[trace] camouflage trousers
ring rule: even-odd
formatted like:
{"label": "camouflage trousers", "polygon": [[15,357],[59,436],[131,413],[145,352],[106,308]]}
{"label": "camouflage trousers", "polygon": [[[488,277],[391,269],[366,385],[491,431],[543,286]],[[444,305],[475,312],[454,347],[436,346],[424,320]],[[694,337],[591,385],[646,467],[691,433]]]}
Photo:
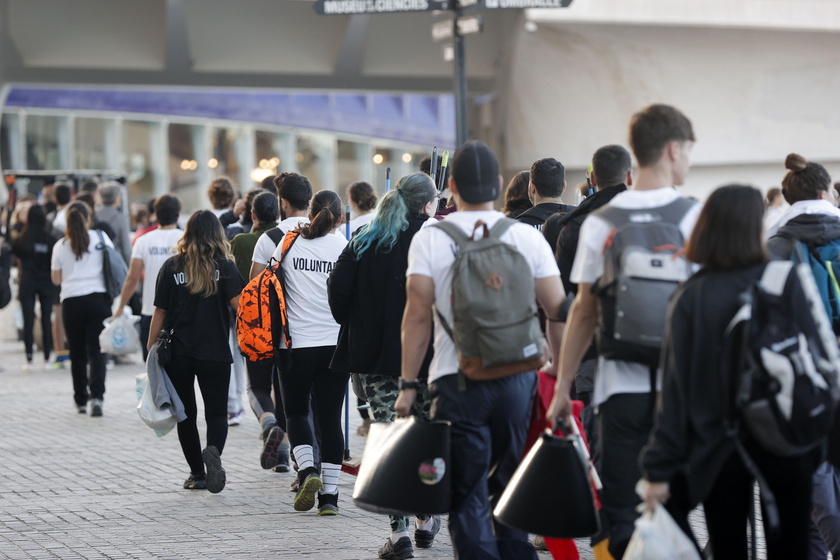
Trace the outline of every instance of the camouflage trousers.
{"label": "camouflage trousers", "polygon": [[[375,422],[393,422],[396,418],[394,407],[399,394],[398,377],[375,374],[353,374],[352,375],[352,386],[356,396],[369,404],[371,413]],[[417,416],[428,420],[431,403],[429,396],[428,386],[425,380],[421,380],[417,393],[414,412]],[[409,531],[410,525],[410,518],[406,516],[389,516],[392,533]],[[417,515],[418,520],[427,521],[430,516]]]}

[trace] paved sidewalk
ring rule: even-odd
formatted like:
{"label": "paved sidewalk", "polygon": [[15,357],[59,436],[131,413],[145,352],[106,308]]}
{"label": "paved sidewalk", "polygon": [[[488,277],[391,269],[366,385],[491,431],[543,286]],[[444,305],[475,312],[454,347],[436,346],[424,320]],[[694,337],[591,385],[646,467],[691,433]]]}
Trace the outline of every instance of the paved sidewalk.
{"label": "paved sidewalk", "polygon": [[[181,489],[188,472],[174,431],[160,439],[141,422],[135,411],[134,376],[144,370],[137,355],[137,364],[118,366],[108,371],[103,419],[78,414],[73,402],[69,369],[24,372],[22,344],[6,340],[0,341],[0,398],[2,405],[0,449],[0,557],[15,559],[43,558],[290,559],[298,558],[373,559],[389,532],[387,517],[359,510],[350,499],[355,478],[342,473],[339,504],[341,515],[324,519],[311,512],[294,512],[289,485],[294,475],[263,471],[257,462],[260,451],[259,425],[250,411],[242,425],[230,428],[223,459],[229,481],[221,494]],[[432,549],[414,551],[416,559],[453,559],[453,553],[445,524]],[[354,409],[351,414],[351,451],[354,456],[361,455],[365,439],[354,435],[360,420]],[[590,551],[581,549],[582,558],[592,558]],[[200,420],[202,441],[206,433]]]}

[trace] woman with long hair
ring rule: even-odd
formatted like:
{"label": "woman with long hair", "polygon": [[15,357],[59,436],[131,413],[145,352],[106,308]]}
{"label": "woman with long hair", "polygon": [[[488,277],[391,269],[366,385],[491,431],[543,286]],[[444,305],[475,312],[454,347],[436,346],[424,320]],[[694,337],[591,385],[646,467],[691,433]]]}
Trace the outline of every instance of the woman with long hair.
{"label": "woman with long hair", "polygon": [[[327,277],[348,241],[335,233],[342,220],[341,200],[335,192],[322,190],[313,197],[310,210],[310,223],[299,227],[286,235],[297,235],[281,262],[291,342],[287,350],[279,351],[285,354],[279,376],[290,441],[298,469],[299,489],[294,500],[294,510],[307,511],[313,507],[318,495],[318,515],[337,515],[338,483],[344,447],[341,423],[341,411],[349,374],[345,371],[335,371],[329,367],[334,352],[339,329],[330,312],[327,293]],[[321,473],[315,466],[313,451],[315,436],[308,420],[311,396],[317,401],[316,409],[321,435],[320,443]],[[279,261],[286,241],[285,236],[273,255]]]}
{"label": "woman with long hair", "polygon": [[[165,261],[158,274],[154,300],[154,307],[147,346],[151,349],[161,329],[171,333],[171,361],[164,367],[184,405],[187,418],[178,424],[177,431],[183,453],[191,473],[182,486],[186,489],[206,489],[213,493],[221,492],[227,480],[220,460],[228,433],[227,410],[228,391],[233,360],[228,343],[229,306],[236,310],[244,282],[230,254],[230,247],[221,224],[212,211],[202,210],[190,216],[183,235],[176,247],[176,254]],[[205,408],[207,447],[202,450],[197,424],[197,410],[194,386],[197,378]]]}
{"label": "woman with long hair", "polygon": [[[68,207],[66,214],[67,224],[64,237],[54,245],[51,263],[51,278],[54,285],[59,286],[63,321],[70,352],[71,369],[74,388],[74,398],[79,413],[85,413],[89,396],[91,403],[91,416],[102,416],[106,371],[105,355],[101,354],[98,337],[104,327],[103,321],[111,315],[111,300],[108,296],[105,285],[103,265],[103,250],[99,248],[100,238],[104,244],[113,247],[111,239],[103,232],[90,233],[91,211],[85,203],[73,202]],[[90,367],[90,375],[88,378],[88,363]]]}
{"label": "woman with long hair", "polygon": [[517,173],[510,181],[505,189],[504,204],[502,211],[506,216],[513,219],[534,206],[528,195],[528,190],[530,179],[530,170],[525,170]]}
{"label": "woman with long hair", "polygon": [[42,350],[44,357],[44,366],[48,365],[52,347],[52,326],[51,315],[56,296],[56,289],[52,283],[50,269],[53,247],[57,241],[48,228],[44,206],[35,204],[29,208],[26,223],[20,236],[12,242],[12,251],[18,261],[19,279],[19,296],[23,317],[23,336],[26,355],[25,369],[31,369],[33,365],[33,357],[35,310],[36,297],[39,301],[41,314]]}
{"label": "woman with long hair", "polygon": [[[394,406],[399,393],[398,382],[401,364],[401,325],[406,301],[405,274],[408,263],[408,249],[415,234],[426,224],[437,208],[437,192],[431,178],[423,172],[402,177],[394,189],[384,196],[372,221],[356,235],[342,253],[331,274],[328,285],[330,306],[334,317],[341,326],[338,343],[331,366],[336,370],[352,372],[354,390],[359,398],[369,403],[375,420],[379,422],[393,422],[396,416]],[[407,558],[413,551],[409,530],[410,519],[405,516],[390,516],[391,536],[379,552],[381,558]],[[415,540],[419,548],[429,548],[440,527],[440,517],[417,516]],[[429,406],[428,389],[425,379],[429,360],[421,372],[421,381],[417,390],[417,413],[428,419]]]}
{"label": "woman with long hair", "polygon": [[[714,190],[704,206],[685,249],[687,258],[703,267],[675,293],[670,306],[663,347],[663,384],[657,425],[640,461],[648,484],[645,500],[649,506],[668,502],[673,492],[678,511],[703,502],[712,553],[716,560],[747,559],[746,523],[754,497],[754,479],[738,451],[734,437],[728,434],[729,420],[734,413],[734,392],[741,373],[737,350],[727,352],[727,327],[743,303],[740,295],[760,280],[768,262],[762,239],[764,207],[762,193],[750,186],[730,185]],[[775,495],[780,521],[778,533],[766,531],[768,559],[808,558],[811,487],[811,477],[819,459],[819,450],[801,456],[781,457],[765,449],[744,429],[737,436]],[[811,275],[794,269],[785,280],[780,300],[788,302],[792,311],[786,320],[811,339],[824,341],[825,359],[837,365],[837,349]]]}

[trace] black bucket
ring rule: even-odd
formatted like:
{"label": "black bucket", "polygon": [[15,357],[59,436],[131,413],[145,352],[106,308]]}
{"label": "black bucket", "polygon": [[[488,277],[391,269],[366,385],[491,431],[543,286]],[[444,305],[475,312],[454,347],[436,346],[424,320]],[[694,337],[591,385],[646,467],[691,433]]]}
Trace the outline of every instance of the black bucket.
{"label": "black bucket", "polygon": [[361,508],[371,512],[395,515],[440,514],[449,512],[451,496],[450,427],[449,422],[425,422],[413,417],[397,419],[394,423],[373,423],[370,428],[353,495],[354,502]]}
{"label": "black bucket", "polygon": [[534,445],[522,463],[518,467],[500,499],[493,513],[497,520],[508,527],[541,536],[566,539],[588,537],[600,531],[600,524],[586,462],[577,437],[557,437],[546,431]]}

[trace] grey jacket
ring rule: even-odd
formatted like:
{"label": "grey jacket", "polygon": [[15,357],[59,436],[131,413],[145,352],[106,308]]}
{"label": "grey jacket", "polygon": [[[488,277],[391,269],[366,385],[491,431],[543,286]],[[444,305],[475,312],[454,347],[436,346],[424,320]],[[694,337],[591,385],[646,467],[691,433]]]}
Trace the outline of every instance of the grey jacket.
{"label": "grey jacket", "polygon": [[162,366],[158,364],[156,344],[149,353],[147,359],[147,373],[152,394],[153,401],[156,407],[163,409],[170,408],[177,421],[180,422],[186,419],[187,417],[183,403],[180,399],[169,377]]}

